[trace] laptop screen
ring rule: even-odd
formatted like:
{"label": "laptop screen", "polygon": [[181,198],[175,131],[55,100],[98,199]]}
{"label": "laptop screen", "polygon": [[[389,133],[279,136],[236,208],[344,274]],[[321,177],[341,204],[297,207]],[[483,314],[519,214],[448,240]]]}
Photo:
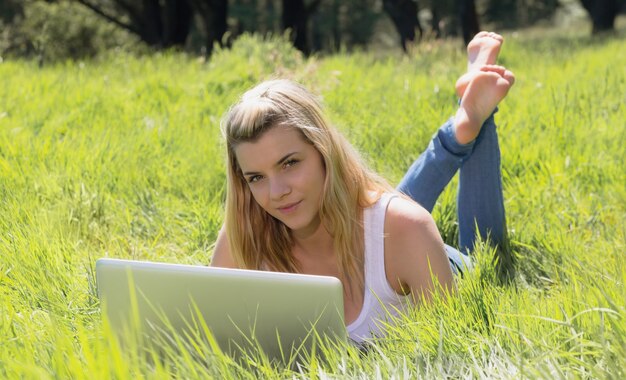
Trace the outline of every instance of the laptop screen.
{"label": "laptop screen", "polygon": [[232,355],[245,350],[262,349],[265,354],[272,358],[287,358],[299,349],[309,350],[317,337],[346,340],[343,310],[343,292],[341,282],[333,277],[159,263],[112,259],[101,259],[96,262],[97,286],[103,309],[113,330],[121,335],[140,332],[154,342],[172,341],[173,336],[208,339],[204,326],[206,326],[222,351]]}

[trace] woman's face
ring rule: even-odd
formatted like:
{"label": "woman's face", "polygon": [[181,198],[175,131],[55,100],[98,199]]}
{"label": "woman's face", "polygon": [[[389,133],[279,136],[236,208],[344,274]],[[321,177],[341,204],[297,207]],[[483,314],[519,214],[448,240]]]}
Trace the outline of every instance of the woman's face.
{"label": "woman's face", "polygon": [[296,237],[304,237],[309,236],[317,230],[320,224],[319,210],[325,178],[325,170],[322,156],[313,145],[306,142],[301,134],[296,128],[282,127],[274,127],[263,133],[259,139],[254,142],[239,143],[234,150],[236,158],[244,177],[255,200],[264,210],[290,228]]}

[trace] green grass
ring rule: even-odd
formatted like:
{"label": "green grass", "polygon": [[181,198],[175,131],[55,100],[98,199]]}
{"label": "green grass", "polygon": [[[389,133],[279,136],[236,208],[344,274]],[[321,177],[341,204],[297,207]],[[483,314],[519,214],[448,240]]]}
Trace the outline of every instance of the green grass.
{"label": "green grass", "polygon": [[[297,79],[322,95],[332,120],[366,156],[369,163],[394,184],[456,105],[452,84],[464,69],[464,53],[453,43],[425,43],[411,57],[356,54],[303,59],[284,42],[242,38],[231,51],[219,51],[208,64],[176,53],[137,57],[116,53],[85,63],[70,62],[40,69],[33,61],[1,62],[0,68],[0,378],[17,378],[322,377],[390,378],[433,377],[626,378],[626,145],[626,60],[624,39],[608,38],[597,41],[579,37],[551,36],[545,39],[507,36],[501,61],[517,74],[517,82],[498,112],[508,224],[518,267],[512,286],[498,286],[489,248],[477,250],[478,270],[458,281],[459,296],[411,311],[400,328],[394,328],[365,355],[351,348],[329,355],[327,362],[307,361],[299,371],[274,367],[259,358],[240,366],[222,357],[208,356],[206,347],[183,354],[170,353],[164,363],[151,361],[133,351],[121,350],[102,322],[95,290],[94,260],[102,256],[205,265],[210,261],[213,242],[223,219],[224,152],[218,121],[229,105],[247,88],[272,74]],[[455,187],[450,186],[433,212],[443,236],[452,244],[457,233],[454,215]]]}

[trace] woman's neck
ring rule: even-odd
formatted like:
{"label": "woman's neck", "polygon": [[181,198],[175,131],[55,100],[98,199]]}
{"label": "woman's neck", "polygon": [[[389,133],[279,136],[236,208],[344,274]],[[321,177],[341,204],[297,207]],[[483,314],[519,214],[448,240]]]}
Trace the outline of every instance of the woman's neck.
{"label": "woman's neck", "polygon": [[331,256],[334,254],[333,245],[333,238],[323,225],[322,223],[319,223],[316,229],[307,234],[295,234],[293,235],[295,247],[299,253],[310,257]]}

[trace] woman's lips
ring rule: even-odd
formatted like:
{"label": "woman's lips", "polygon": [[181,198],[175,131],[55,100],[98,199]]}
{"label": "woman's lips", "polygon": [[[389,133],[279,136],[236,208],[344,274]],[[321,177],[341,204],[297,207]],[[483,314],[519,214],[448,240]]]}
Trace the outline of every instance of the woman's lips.
{"label": "woman's lips", "polygon": [[290,213],[294,211],[301,202],[302,201],[298,201],[298,202],[291,203],[281,207],[278,207],[278,210],[283,213]]}

